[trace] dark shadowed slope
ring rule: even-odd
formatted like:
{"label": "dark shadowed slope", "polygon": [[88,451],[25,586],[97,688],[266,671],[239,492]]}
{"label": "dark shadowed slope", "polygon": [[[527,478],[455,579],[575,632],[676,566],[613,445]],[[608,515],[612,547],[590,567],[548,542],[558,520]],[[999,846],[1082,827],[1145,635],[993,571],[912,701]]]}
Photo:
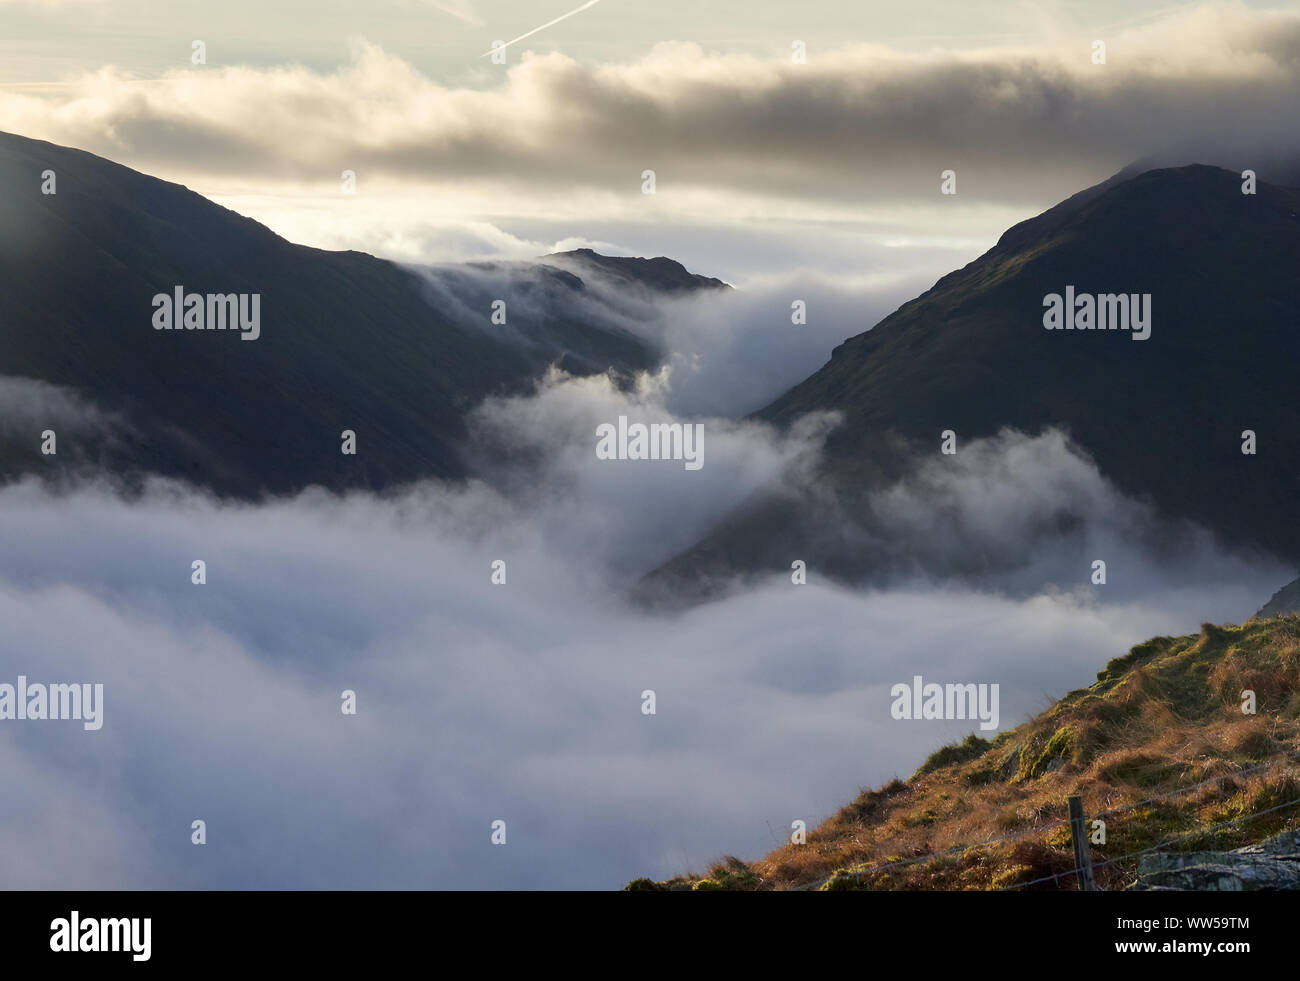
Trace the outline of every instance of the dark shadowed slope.
{"label": "dark shadowed slope", "polygon": [[[1260,183],[1256,195],[1243,195],[1240,175],[1200,165],[1115,178],[1007,231],[994,248],[877,324],[834,349],[830,363],[756,415],[782,425],[816,410],[837,410],[845,420],[829,439],[824,482],[838,506],[828,509],[777,497],[761,500],[658,574],[656,581],[714,582],[735,571],[788,570],[792,553],[846,579],[868,574],[876,555],[853,551],[852,536],[824,516],[872,524],[863,491],[900,474],[914,458],[939,453],[941,431],[955,430],[959,447],[1008,426],[1032,435],[1052,426],[1068,432],[1122,491],[1154,502],[1164,515],[1201,523],[1227,541],[1300,559],[1300,525],[1292,519],[1300,477],[1300,401],[1296,387],[1300,353],[1300,191]],[[1044,297],[1071,286],[1079,293],[1150,293],[1152,334],[1140,342],[1123,330],[1044,330]],[[1257,433],[1258,454],[1242,455],[1243,430]]]}
{"label": "dark shadowed slope", "polygon": [[[488,394],[521,391],[555,362],[576,373],[637,370],[657,364],[660,352],[622,327],[584,319],[592,304],[581,302],[583,263],[635,280],[646,262],[653,290],[667,261],[578,256],[572,272],[540,263],[517,282],[531,302],[513,304],[509,327],[493,333],[490,307],[441,310],[422,276],[358,252],[330,252],[293,245],[262,226],[177,185],[155,179],[83,152],[0,133],[0,393],[0,476],[97,462],[121,473],[155,472],[189,479],[230,495],[289,492],[311,484],[380,488],[423,476],[463,476],[464,412]],[[260,293],[261,336],[251,341],[229,331],[153,330],[151,297],[180,285],[191,293]],[[70,390],[113,418],[111,439],[99,427],[44,410],[16,378],[34,379]],[[57,458],[39,454],[40,432],[49,427],[59,433]],[[357,433],[357,456],[340,454],[340,433],[347,428]],[[42,172],[56,173],[57,194],[41,194]],[[669,289],[692,288],[677,276]]]}

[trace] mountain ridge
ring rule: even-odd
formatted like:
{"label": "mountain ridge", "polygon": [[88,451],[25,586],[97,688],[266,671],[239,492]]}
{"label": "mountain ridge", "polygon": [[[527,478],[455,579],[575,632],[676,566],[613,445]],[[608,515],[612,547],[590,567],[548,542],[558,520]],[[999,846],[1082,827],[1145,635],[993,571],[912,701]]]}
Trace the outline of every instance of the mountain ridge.
{"label": "mountain ridge", "polygon": [[[826,489],[828,519],[799,498],[773,491],[730,516],[715,532],[650,575],[643,586],[646,595],[695,590],[707,595],[733,576],[784,570],[795,555],[842,582],[870,581],[879,571],[868,557],[853,554],[850,528],[864,528],[868,539],[879,529],[865,491],[887,487],[939,452],[942,432],[953,431],[959,447],[1008,431],[1037,435],[1053,429],[1064,433],[1124,495],[1152,502],[1168,519],[1200,525],[1229,545],[1300,561],[1300,529],[1288,517],[1300,483],[1300,404],[1292,396],[1300,337],[1300,190],[1260,183],[1254,196],[1242,194],[1240,175],[1199,164],[1112,178],[1010,228],[986,254],[945,276],[871,328],[838,344],[824,366],[751,417],[784,428],[810,412],[838,412],[844,421],[829,434],[817,484]],[[1150,294],[1154,321],[1150,338],[1137,342],[1124,332],[1064,332],[1043,330],[1044,298],[1069,286],[1088,293]],[[1250,429],[1268,449],[1244,456],[1242,431]],[[1192,473],[1212,473],[1213,480],[1190,481]]]}
{"label": "mountain ridge", "polygon": [[[7,378],[40,381],[85,401],[119,424],[111,434],[65,425],[54,456],[41,453],[41,420],[22,418],[0,427],[0,479],[106,470],[134,482],[152,473],[187,480],[223,495],[248,498],[296,492],[309,485],[379,490],[423,478],[461,479],[469,475],[465,414],[487,396],[527,393],[553,364],[577,375],[612,371],[622,377],[655,367],[663,356],[653,343],[569,296],[559,266],[612,271],[631,283],[643,267],[662,278],[667,270],[656,260],[578,257],[535,263],[513,284],[556,302],[519,306],[507,326],[492,325],[490,300],[454,316],[432,304],[429,278],[357,250],[330,251],[292,244],[264,226],[175,183],[154,178],[86,152],[10,134],[0,134],[0,295],[0,363]],[[259,295],[263,324],[258,339],[246,342],[225,332],[152,330],[150,298],[180,286],[188,292]],[[715,281],[682,270],[673,280],[673,293],[712,288]],[[357,433],[356,456],[339,452],[344,429]],[[42,173],[55,172],[55,194],[41,193]]]}

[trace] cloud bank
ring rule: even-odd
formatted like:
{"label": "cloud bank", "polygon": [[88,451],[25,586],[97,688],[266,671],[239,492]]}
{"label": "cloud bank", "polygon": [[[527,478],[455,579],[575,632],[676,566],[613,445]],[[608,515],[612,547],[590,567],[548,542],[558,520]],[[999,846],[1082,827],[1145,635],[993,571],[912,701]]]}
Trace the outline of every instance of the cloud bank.
{"label": "cloud bank", "polygon": [[[607,333],[635,337],[663,360],[666,378],[652,381],[667,410],[683,416],[738,417],[761,408],[825,364],[837,344],[872,327],[931,283],[917,274],[867,276],[851,279],[801,271],[757,278],[743,288],[675,294],[643,288],[641,283],[605,274],[595,266],[567,256],[549,256],[539,261],[449,264],[409,267],[426,285],[431,302],[438,313],[466,329],[486,331],[520,345],[538,344],[545,336],[549,347],[581,353],[583,329],[594,327]],[[507,323],[493,325],[486,313],[496,298],[509,298]],[[581,278],[581,288],[575,288],[569,274]],[[564,336],[552,333],[555,324],[563,325]],[[578,334],[568,334],[570,325],[580,325]]]}
{"label": "cloud bank", "polygon": [[[731,851],[752,857],[767,851],[797,818],[815,823],[860,787],[910,773],[927,752],[968,732],[972,725],[891,720],[889,687],[912,678],[1001,684],[1002,725],[1013,725],[1068,688],[1086,684],[1105,661],[1152,634],[1194,631],[1201,620],[1241,620],[1286,574],[1189,544],[1193,556],[1149,556],[1121,539],[1134,510],[1052,435],[967,449],[971,468],[949,482],[922,472],[929,504],[896,500],[900,541],[942,536],[956,552],[1024,536],[1024,496],[1037,493],[1096,516],[1093,530],[1126,570],[1114,589],[1088,586],[1069,536],[1025,557],[1042,587],[1021,595],[909,579],[866,593],[837,589],[811,568],[807,587],[779,576],[680,615],[652,615],[624,603],[625,587],[763,484],[806,467],[831,420],[815,421],[792,437],[706,417],[706,467],[692,474],[675,462],[596,461],[592,425],[614,413],[670,418],[662,378],[623,392],[606,379],[552,379],[536,396],[484,404],[474,422],[486,448],[509,446],[513,462],[488,484],[418,486],[387,497],[311,493],[258,505],[223,505],[192,489],[161,483],[129,501],[92,482],[55,494],[31,481],[1,489],[0,675],[105,684],[104,726],[97,734],[57,722],[0,723],[1,843],[15,856],[6,884],[23,888],[616,888],[635,875],[669,876]],[[193,820],[207,822],[208,845],[189,843]],[[340,713],[342,691],[357,692],[357,716]],[[207,585],[191,584],[191,561],[207,562]],[[507,845],[490,844],[494,820],[507,821]],[[643,691],[656,692],[657,715],[640,713]],[[491,583],[493,561],[506,562],[506,584]]]}
{"label": "cloud bank", "polygon": [[1300,14],[1207,3],[1107,37],[1107,64],[1092,64],[1089,38],[1056,47],[911,54],[867,43],[810,53],[806,65],[707,50],[689,41],[665,42],[629,63],[585,64],[563,54],[525,55],[486,88],[454,87],[432,79],[375,45],[357,40],[350,63],[330,74],[297,67],[188,66],[146,82],[105,66],[46,96],[9,92],[0,97],[0,128],[78,146],[154,170],[247,179],[257,183],[334,181],[345,167],[367,178],[427,185],[448,181],[465,188],[507,186],[523,201],[550,188],[566,193],[639,198],[642,169],[656,169],[661,195],[689,192],[692,206],[719,197],[762,196],[825,206],[902,197],[933,198],[941,169],[957,169],[960,193],[983,199],[1024,201],[1061,196],[1137,158],[1173,145],[1233,146],[1244,150],[1277,142],[1279,120],[1296,118],[1300,103]]}

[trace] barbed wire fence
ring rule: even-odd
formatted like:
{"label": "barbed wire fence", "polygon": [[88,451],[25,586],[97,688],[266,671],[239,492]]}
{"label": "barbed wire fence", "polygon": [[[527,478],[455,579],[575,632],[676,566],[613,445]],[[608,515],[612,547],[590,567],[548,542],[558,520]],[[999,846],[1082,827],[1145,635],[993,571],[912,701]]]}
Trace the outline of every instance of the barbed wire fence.
{"label": "barbed wire fence", "polygon": [[[800,891],[817,891],[830,882],[851,879],[859,881],[864,877],[924,862],[928,862],[1048,832],[1072,823],[1067,817],[1033,827],[978,841],[882,863],[851,871],[845,871],[791,888]],[[1120,806],[1088,815],[1087,820],[1091,821],[1120,815],[1154,803],[1189,794],[1206,787],[1251,776],[1267,770],[1300,762],[1300,754],[1284,754],[1262,763],[1239,769]],[[1299,805],[1300,797],[1287,802],[1188,831],[1151,846],[1091,864],[1090,869],[1106,867],[1204,836],[1216,830]],[[1068,870],[999,888],[994,891],[1012,891],[1080,874],[1083,870],[1078,864]]]}
{"label": "barbed wire fence", "polygon": [[[1267,814],[1300,804],[1300,796],[1290,801],[1268,808],[1202,827],[1168,839],[1152,846],[1091,864],[1093,869],[1100,868],[1157,851],[1188,840],[1202,837],[1210,832]],[[1077,874],[1081,869],[1076,867],[1066,871],[1003,887],[994,891],[1011,891]]]}

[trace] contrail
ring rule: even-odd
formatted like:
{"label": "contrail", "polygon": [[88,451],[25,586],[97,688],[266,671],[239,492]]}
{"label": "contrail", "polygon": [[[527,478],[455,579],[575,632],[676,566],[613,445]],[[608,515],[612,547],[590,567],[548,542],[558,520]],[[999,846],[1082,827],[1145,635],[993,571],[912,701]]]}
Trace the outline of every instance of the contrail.
{"label": "contrail", "polygon": [[531,36],[595,5],[601,0],[589,0],[577,8],[556,18],[509,41],[497,48],[492,49],[484,53],[481,57],[492,54],[496,50],[501,50],[519,41]]}

